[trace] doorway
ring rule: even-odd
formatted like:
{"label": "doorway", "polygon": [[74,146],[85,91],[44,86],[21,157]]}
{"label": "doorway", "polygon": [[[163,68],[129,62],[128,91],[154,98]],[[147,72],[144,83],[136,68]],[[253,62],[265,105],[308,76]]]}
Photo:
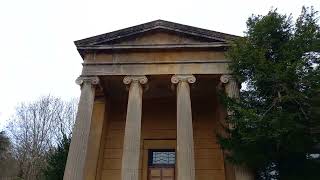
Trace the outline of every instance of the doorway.
{"label": "doorway", "polygon": [[175,171],[176,157],[176,153],[174,149],[149,149],[148,158],[148,180],[174,180],[175,178]]}

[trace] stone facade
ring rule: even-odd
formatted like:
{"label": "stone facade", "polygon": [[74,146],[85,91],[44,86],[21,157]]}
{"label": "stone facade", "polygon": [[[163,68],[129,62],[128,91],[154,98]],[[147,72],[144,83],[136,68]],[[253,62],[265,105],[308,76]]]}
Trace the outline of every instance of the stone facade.
{"label": "stone facade", "polygon": [[[84,61],[82,75],[76,80],[81,87],[81,94],[77,117],[65,171],[64,180],[207,180],[251,180],[250,174],[243,168],[233,166],[224,160],[224,154],[216,140],[216,133],[222,133],[222,124],[227,113],[217,99],[217,87],[223,84],[229,96],[237,98],[239,89],[236,82],[231,78],[227,60],[224,54],[230,43],[236,36],[160,20],[147,23],[81,40],[74,42]],[[161,159],[156,162],[157,158],[169,158],[169,154],[171,159]]]}

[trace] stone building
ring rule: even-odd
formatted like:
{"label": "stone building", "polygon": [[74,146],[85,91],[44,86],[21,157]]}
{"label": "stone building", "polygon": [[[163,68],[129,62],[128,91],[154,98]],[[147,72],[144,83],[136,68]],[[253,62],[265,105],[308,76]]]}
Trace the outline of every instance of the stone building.
{"label": "stone building", "polygon": [[161,20],[151,22],[100,35],[74,42],[84,62],[81,75],[76,81],[81,87],[81,94],[76,121],[64,176],[64,180],[211,180],[248,180],[252,178],[244,168],[235,167],[224,160],[224,153],[217,142],[216,134],[222,131],[222,127],[227,113],[217,99],[217,87],[223,87],[227,95],[237,98],[239,89],[237,83],[232,77],[228,67],[229,62],[224,55],[231,42],[236,36]]}

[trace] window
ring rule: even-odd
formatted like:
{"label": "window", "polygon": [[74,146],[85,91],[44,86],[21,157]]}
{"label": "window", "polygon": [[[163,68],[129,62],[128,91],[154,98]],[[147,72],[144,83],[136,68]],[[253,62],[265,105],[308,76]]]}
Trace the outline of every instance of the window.
{"label": "window", "polygon": [[163,165],[169,165],[167,166],[173,165],[174,167],[175,163],[176,154],[174,150],[150,150],[149,153],[149,164],[150,166]]}

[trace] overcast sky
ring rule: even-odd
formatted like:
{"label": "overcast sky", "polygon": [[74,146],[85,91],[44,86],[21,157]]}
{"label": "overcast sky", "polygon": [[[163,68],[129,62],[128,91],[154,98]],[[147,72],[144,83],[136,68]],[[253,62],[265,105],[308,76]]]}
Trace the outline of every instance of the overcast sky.
{"label": "overcast sky", "polygon": [[303,5],[314,6],[316,10],[320,10],[320,0],[211,0],[126,0],[24,0],[1,0],[0,5],[0,111],[0,130],[4,128],[7,121],[19,103],[31,101],[41,96],[49,94],[67,99],[80,96],[80,88],[73,82],[80,75],[82,60],[75,47],[73,41],[159,19],[166,20],[241,36],[246,27],[245,22],[251,14],[266,14],[271,7],[278,8],[279,12],[288,14],[292,13],[294,18],[299,15]]}

